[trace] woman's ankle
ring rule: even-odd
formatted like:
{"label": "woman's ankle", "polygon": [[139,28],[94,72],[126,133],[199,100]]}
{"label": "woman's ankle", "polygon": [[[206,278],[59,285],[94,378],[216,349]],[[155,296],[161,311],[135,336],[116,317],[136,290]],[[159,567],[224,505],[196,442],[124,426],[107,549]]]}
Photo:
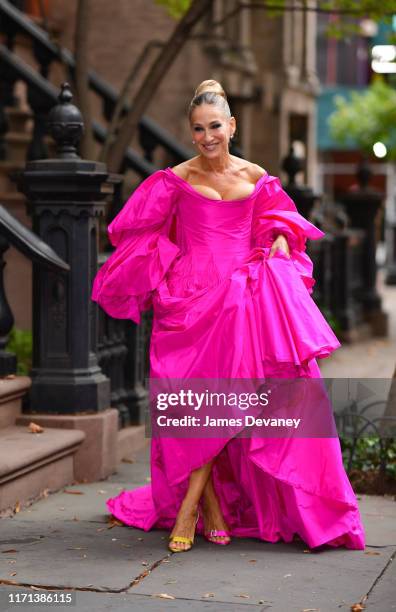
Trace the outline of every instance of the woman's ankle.
{"label": "woman's ankle", "polygon": [[182,514],[187,514],[194,518],[196,517],[199,510],[199,505],[198,503],[194,503],[186,502],[183,501],[178,511],[184,513]]}

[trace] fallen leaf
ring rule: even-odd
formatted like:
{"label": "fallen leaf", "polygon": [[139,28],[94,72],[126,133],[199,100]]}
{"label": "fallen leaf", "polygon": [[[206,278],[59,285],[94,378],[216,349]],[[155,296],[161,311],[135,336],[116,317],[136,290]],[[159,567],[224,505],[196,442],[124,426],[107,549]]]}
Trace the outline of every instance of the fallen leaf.
{"label": "fallen leaf", "polygon": [[64,489],[63,492],[67,494],[82,495],[84,494],[84,492],[76,490],[70,490]]}
{"label": "fallen leaf", "polygon": [[138,541],[142,541],[145,539],[142,537],[138,537],[137,539]]}
{"label": "fallen leaf", "polygon": [[249,563],[255,563],[258,561],[255,559],[251,559],[250,558]]}
{"label": "fallen leaf", "polygon": [[362,612],[360,611],[364,610],[365,606],[360,603],[356,603],[351,606],[351,612]]}
{"label": "fallen leaf", "polygon": [[43,590],[39,587],[37,587],[33,585],[29,585],[32,590],[38,590],[36,591]]}
{"label": "fallen leaf", "polygon": [[13,576],[17,575],[17,572],[13,572],[8,575]]}
{"label": "fallen leaf", "polygon": [[122,462],[130,464],[132,464],[135,462],[132,460],[128,459],[124,458],[123,460],[122,458]]}
{"label": "fallen leaf", "polygon": [[32,433],[43,433],[44,431],[44,429],[39,425],[33,422],[30,422],[28,426],[29,431]]}
{"label": "fallen leaf", "polygon": [[158,594],[154,594],[150,597],[156,598],[160,598],[169,599],[175,600],[177,598],[172,595],[170,595],[166,593],[160,593]]}
{"label": "fallen leaf", "polygon": [[306,550],[303,550],[303,553],[307,554],[311,554],[312,551],[308,549],[304,549]]}
{"label": "fallen leaf", "polygon": [[315,609],[311,608],[309,609],[303,609],[302,612],[320,612],[320,609],[316,608]]}
{"label": "fallen leaf", "polygon": [[140,563],[142,564],[140,565],[147,566],[148,566],[148,562],[144,561]]}
{"label": "fallen leaf", "polygon": [[177,582],[177,580],[172,580],[174,579],[170,580],[169,580],[164,583],[166,584],[176,584]]}
{"label": "fallen leaf", "polygon": [[67,550],[86,550],[89,548],[85,547],[68,547]]}
{"label": "fallen leaf", "polygon": [[380,552],[370,551],[364,552],[365,555],[377,556],[381,554]]}
{"label": "fallen leaf", "polygon": [[215,597],[215,594],[213,593],[207,593],[202,596],[204,598],[208,598]]}
{"label": "fallen leaf", "polygon": [[246,594],[241,594],[237,595],[234,595],[234,597],[244,598],[246,599],[250,598],[250,595]]}
{"label": "fallen leaf", "polygon": [[102,494],[107,494],[107,491],[105,490],[97,490],[97,493]]}
{"label": "fallen leaf", "polygon": [[290,577],[293,575],[291,574],[287,574],[283,576],[285,578]]}
{"label": "fallen leaf", "polygon": [[107,529],[111,529],[116,526],[123,526],[123,523],[115,518],[115,517],[111,515],[107,518],[107,522],[109,523],[109,527],[108,525]]}
{"label": "fallen leaf", "polygon": [[14,511],[15,513],[19,513],[21,508],[20,502],[18,500],[15,505]]}
{"label": "fallen leaf", "polygon": [[78,517],[74,516],[72,520],[75,521],[79,521],[80,519]]}
{"label": "fallen leaf", "polygon": [[6,549],[8,550],[3,550],[2,553],[15,553],[19,552],[18,550],[14,549]]}

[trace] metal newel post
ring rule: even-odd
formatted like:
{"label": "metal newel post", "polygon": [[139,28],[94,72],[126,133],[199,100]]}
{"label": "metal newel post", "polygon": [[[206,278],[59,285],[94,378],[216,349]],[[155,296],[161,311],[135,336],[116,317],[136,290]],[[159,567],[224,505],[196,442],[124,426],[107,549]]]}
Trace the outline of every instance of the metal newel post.
{"label": "metal newel post", "polygon": [[56,414],[96,413],[110,407],[110,380],[101,372],[97,357],[97,310],[90,298],[93,279],[97,270],[97,241],[99,217],[105,213],[105,197],[112,193],[113,186],[108,180],[109,175],[104,163],[81,159],[77,153],[77,147],[84,129],[81,113],[71,102],[72,94],[68,83],[62,83],[58,104],[49,113],[48,126],[57,146],[56,158],[27,162],[25,171],[19,176],[18,186],[27,196],[29,213],[33,220],[33,230],[70,265],[70,274],[61,275],[48,270],[37,264],[33,264],[33,352],[31,400],[31,411]]}
{"label": "metal newel post", "polygon": [[382,309],[382,301],[376,287],[377,275],[376,252],[376,224],[377,216],[383,204],[383,195],[370,187],[369,183],[372,175],[368,162],[364,161],[359,164],[357,171],[357,177],[359,184],[359,189],[343,194],[340,200],[345,207],[353,227],[363,229],[365,233],[365,239],[362,262],[364,285],[359,297],[363,307],[366,320],[370,323],[376,335],[386,336],[388,331],[388,316]]}

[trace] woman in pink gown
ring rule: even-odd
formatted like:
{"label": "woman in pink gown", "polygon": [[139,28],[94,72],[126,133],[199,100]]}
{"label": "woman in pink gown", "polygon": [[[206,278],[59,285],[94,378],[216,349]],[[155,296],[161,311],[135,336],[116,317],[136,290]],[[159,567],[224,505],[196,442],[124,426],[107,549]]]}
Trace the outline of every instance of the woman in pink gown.
{"label": "woman in pink gown", "polygon": [[[282,188],[279,180],[253,164],[230,155],[228,146],[236,127],[220,84],[206,80],[197,90],[190,107],[190,124],[199,155],[174,169],[159,170],[141,183],[108,228],[109,238],[115,249],[95,278],[92,297],[110,316],[140,322],[140,313],[152,307],[154,315],[150,349],[150,378],[155,379],[208,379],[321,378],[316,359],[326,357],[340,344],[310,296],[313,284],[312,263],[305,251],[306,239],[318,239],[324,234],[299,214],[294,204]],[[195,530],[215,544],[229,544],[232,536],[291,541],[296,534],[313,548],[324,544],[359,549],[364,548],[364,534],[356,498],[344,469],[338,437],[244,437],[232,435],[227,438],[152,437],[151,445],[151,484],[129,491],[125,490],[106,502],[111,513],[125,524],[146,530],[154,528],[172,529],[170,549],[177,552],[191,549]],[[221,197],[231,193],[237,197]]]}

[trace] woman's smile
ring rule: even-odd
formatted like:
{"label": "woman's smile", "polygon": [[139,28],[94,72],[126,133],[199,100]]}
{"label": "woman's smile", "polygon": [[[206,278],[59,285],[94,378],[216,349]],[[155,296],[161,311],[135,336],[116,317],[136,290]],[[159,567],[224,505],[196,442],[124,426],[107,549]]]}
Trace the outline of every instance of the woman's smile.
{"label": "woman's smile", "polygon": [[201,145],[203,146],[205,150],[210,151],[214,150],[218,144],[219,143],[212,143],[210,144],[205,144]]}

